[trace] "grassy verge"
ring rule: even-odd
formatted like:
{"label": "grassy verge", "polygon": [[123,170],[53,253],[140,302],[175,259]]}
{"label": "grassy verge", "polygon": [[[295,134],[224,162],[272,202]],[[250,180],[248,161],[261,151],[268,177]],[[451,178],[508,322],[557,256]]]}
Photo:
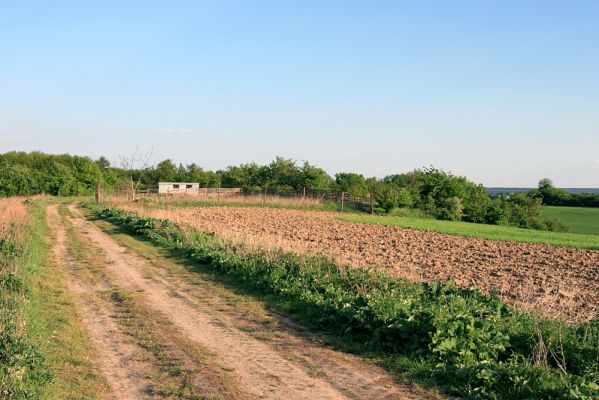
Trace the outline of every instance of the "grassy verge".
{"label": "grassy verge", "polygon": [[505,241],[513,241],[527,243],[535,243],[578,248],[599,249],[599,236],[583,234],[542,231],[505,226],[478,224],[466,222],[411,218],[390,217],[382,216],[352,215],[338,217],[339,220],[351,222],[369,223],[408,228],[424,231],[432,231],[451,235]]}
{"label": "grassy verge", "polygon": [[595,235],[599,235],[599,208],[571,207],[543,206],[541,209],[541,215],[547,218],[560,219],[567,223],[570,227],[572,233]]}
{"label": "grassy verge", "polygon": [[28,388],[34,399],[94,399],[107,398],[109,391],[108,385],[101,375],[96,372],[93,367],[94,351],[81,325],[72,297],[63,284],[66,278],[62,269],[49,255],[49,233],[47,228],[43,203],[35,203],[31,210],[31,235],[28,246],[29,255],[25,265],[26,283],[29,288],[29,300],[26,307],[26,313],[28,321],[28,335],[44,357],[44,370],[52,377],[47,381],[32,381]]}
{"label": "grassy verge", "polygon": [[[31,293],[27,277],[30,267],[44,257],[45,253],[37,245],[38,233],[33,225],[32,233],[23,225],[11,225],[8,231],[1,232],[0,239],[0,398],[7,399],[35,398],[43,386],[50,380],[51,376],[44,368],[42,355],[28,331],[29,319],[26,310]],[[27,210],[23,209],[24,215]]]}
{"label": "grassy verge", "polygon": [[97,215],[201,264],[224,276],[232,277],[259,292],[267,294],[276,302],[287,304],[287,308],[303,314],[303,318],[333,334],[363,344],[379,355],[383,364],[389,368],[400,370],[420,382],[438,386],[449,393],[475,398],[553,398],[590,399],[598,388],[599,368],[596,363],[599,328],[597,321],[588,324],[572,325],[556,321],[545,321],[510,309],[494,297],[487,297],[475,290],[460,289],[449,283],[422,284],[394,279],[380,273],[342,267],[325,258],[299,256],[282,252],[250,252],[242,246],[229,244],[211,235],[195,231],[185,231],[169,221],[140,217],[135,214],[116,210],[98,210]]}

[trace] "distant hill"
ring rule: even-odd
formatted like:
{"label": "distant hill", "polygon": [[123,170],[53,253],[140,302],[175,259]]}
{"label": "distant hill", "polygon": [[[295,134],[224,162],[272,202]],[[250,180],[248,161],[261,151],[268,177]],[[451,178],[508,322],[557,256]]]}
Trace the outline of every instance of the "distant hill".
{"label": "distant hill", "polygon": [[[507,194],[520,192],[524,192],[534,189],[532,188],[508,187],[490,187],[486,189],[488,190],[489,195],[494,196],[499,195],[503,193]],[[570,193],[599,193],[599,188],[560,188],[560,189]]]}

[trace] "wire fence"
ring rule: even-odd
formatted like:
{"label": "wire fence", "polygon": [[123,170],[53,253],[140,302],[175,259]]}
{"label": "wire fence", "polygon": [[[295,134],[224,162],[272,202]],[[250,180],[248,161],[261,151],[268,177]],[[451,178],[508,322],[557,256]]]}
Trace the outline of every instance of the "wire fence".
{"label": "wire fence", "polygon": [[145,198],[186,198],[203,199],[219,203],[227,201],[244,201],[249,202],[256,201],[266,203],[288,200],[294,201],[299,204],[334,203],[342,211],[357,210],[369,213],[374,213],[375,202],[373,197],[370,193],[366,197],[352,196],[345,192],[338,192],[327,190],[311,190],[307,189],[295,190],[276,190],[270,189],[250,190],[239,188],[206,187],[184,188],[159,193],[158,188],[107,190],[97,186],[96,195],[98,200],[109,197],[119,197],[131,200],[137,200]]}

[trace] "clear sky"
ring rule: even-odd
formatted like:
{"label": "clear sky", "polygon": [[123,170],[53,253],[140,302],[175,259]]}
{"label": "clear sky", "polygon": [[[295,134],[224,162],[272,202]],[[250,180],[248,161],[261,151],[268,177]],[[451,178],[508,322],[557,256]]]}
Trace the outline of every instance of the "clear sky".
{"label": "clear sky", "polygon": [[331,172],[352,171],[375,177],[431,165],[465,175],[488,186],[534,186],[541,177],[550,177],[561,187],[599,187],[599,1],[504,0],[440,1],[123,1],[0,1],[0,150],[40,150],[53,153],[67,152],[112,159],[132,153],[137,146],[145,152],[153,148],[154,162],[166,158],[214,169],[249,161],[268,162],[278,155],[309,161]]}

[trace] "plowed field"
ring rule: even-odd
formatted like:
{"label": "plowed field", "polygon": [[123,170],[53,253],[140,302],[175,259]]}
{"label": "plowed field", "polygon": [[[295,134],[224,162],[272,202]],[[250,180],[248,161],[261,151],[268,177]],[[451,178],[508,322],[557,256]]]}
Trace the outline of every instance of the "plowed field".
{"label": "plowed field", "polygon": [[475,285],[487,293],[496,290],[505,301],[522,309],[528,309],[546,316],[579,321],[592,319],[596,315],[599,302],[599,251],[467,238],[394,227],[337,221],[333,213],[309,212],[282,209],[219,207],[178,209],[170,211],[145,209],[129,206],[124,207],[156,217],[167,218],[186,223],[196,228],[232,239],[241,239],[262,245],[279,247],[297,252],[307,252],[330,255],[340,261],[362,268],[379,268],[390,274],[401,278],[425,281],[454,279],[459,286],[468,287]]}

